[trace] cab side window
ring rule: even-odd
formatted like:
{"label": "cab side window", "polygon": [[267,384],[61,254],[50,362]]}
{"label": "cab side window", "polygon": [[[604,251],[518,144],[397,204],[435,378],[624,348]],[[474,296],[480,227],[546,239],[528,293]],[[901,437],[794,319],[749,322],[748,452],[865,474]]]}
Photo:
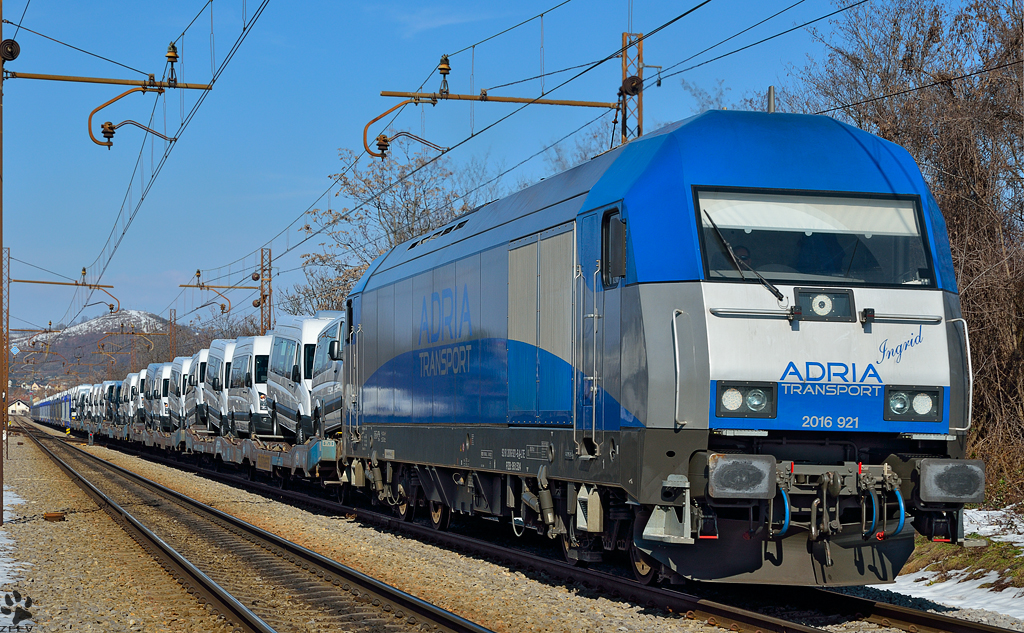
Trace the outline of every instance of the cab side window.
{"label": "cab side window", "polygon": [[618,280],[626,276],[626,225],[617,209],[605,214],[602,224],[602,275],[605,287],[612,287],[618,284]]}

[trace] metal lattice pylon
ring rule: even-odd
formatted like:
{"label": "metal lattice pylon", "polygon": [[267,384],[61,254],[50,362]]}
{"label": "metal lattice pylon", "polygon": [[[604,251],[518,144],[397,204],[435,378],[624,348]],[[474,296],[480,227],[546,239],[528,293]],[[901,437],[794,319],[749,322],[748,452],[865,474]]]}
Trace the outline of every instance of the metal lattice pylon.
{"label": "metal lattice pylon", "polygon": [[643,92],[642,88],[643,76],[643,35],[639,33],[622,33],[622,78],[624,88],[631,77],[637,77],[640,81],[641,89],[634,95],[622,94],[622,116],[621,139],[622,143],[627,143],[630,139],[640,137],[643,133]]}
{"label": "metal lattice pylon", "polygon": [[176,356],[177,341],[176,340],[176,308],[171,308],[169,312],[169,354],[170,356],[169,361],[173,362],[173,361]]}
{"label": "metal lattice pylon", "polygon": [[261,320],[260,325],[261,335],[264,335],[273,328],[272,279],[271,252],[271,248],[261,248],[261,254],[260,277],[260,296],[259,303]]}

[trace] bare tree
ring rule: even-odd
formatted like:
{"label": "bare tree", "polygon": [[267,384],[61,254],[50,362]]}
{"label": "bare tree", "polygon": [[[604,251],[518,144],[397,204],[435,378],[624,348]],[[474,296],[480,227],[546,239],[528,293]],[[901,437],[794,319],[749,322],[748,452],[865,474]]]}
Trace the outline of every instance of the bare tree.
{"label": "bare tree", "polygon": [[[434,156],[424,151],[413,151],[405,141],[393,143],[388,159],[361,165],[331,177],[340,184],[337,196],[349,201],[351,206],[338,209],[315,209],[310,212],[310,222],[302,228],[304,234],[322,236],[316,251],[302,255],[306,281],[282,292],[278,304],[283,311],[293,314],[310,313],[318,309],[341,309],[348,293],[373,260],[397,245],[437,228],[484,202],[501,194],[501,184],[489,174],[500,169],[484,156],[457,168],[446,158],[432,160]],[[343,148],[339,155],[344,164],[354,163],[357,153]]]}
{"label": "bare tree", "polygon": [[904,146],[917,161],[943,213],[948,228],[963,312],[970,326],[975,377],[974,424],[968,450],[987,461],[990,497],[997,504],[1024,498],[1024,362],[1024,323],[1024,217],[1024,144],[1021,3],[973,0],[958,6],[931,0],[887,0],[854,7],[834,23],[834,33],[816,35],[828,52],[827,58],[810,64],[801,74],[794,94],[787,95],[791,108],[808,112],[828,111],[833,116]]}

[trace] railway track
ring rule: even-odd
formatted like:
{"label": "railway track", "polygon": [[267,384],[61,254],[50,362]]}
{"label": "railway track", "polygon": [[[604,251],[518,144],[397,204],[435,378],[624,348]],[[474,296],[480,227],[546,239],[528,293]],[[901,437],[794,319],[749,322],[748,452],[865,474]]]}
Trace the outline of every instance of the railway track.
{"label": "railway track", "polygon": [[[787,619],[788,613],[800,613],[799,619],[806,619],[805,612],[809,610],[823,615],[819,619],[840,615],[845,621],[860,621],[880,627],[916,633],[1009,633],[1007,629],[820,589],[789,588],[774,593],[777,603],[785,602],[786,606],[771,612],[780,615],[769,615],[674,589],[642,586],[625,577],[597,570],[577,567],[542,556],[452,532],[439,532],[425,525],[403,521],[397,517],[356,506],[347,505],[306,493],[298,489],[285,489],[228,471],[222,472],[167,457],[157,452],[142,451],[117,444],[119,450],[191,472],[200,473],[218,481],[298,504],[334,513],[355,515],[358,520],[468,554],[496,561],[528,571],[541,572],[564,582],[581,584],[601,593],[647,606],[669,610],[712,625],[738,631],[810,633],[823,630],[812,625]],[[732,599],[731,585],[724,585],[711,591]]]}
{"label": "railway track", "polygon": [[307,630],[311,624],[333,630],[387,632],[491,633],[487,629],[354,570],[91,455],[61,440],[21,425],[29,437],[172,574],[188,591],[240,631],[266,633]]}

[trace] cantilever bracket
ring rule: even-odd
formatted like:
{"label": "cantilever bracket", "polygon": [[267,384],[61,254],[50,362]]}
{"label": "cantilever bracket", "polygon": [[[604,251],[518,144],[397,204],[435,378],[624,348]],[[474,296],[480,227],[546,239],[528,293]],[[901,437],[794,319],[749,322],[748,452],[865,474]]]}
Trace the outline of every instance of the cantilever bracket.
{"label": "cantilever bracket", "polygon": [[436,105],[437,101],[436,97],[424,98],[417,97],[405,100],[381,114],[367,123],[364,129],[363,135],[364,149],[370,155],[377,158],[385,159],[390,145],[395,139],[402,137],[410,138],[440,152],[445,152],[449,149],[439,146],[413,134],[403,131],[389,137],[385,134],[379,135],[376,139],[376,144],[380,152],[373,152],[369,147],[367,139],[367,134],[370,126],[402,106],[409,104],[419,104],[429,101],[432,105]]}
{"label": "cantilever bracket", "polygon": [[165,89],[144,86],[140,86],[129,90],[99,106],[92,111],[88,118],[88,130],[91,140],[98,145],[104,146],[108,148],[112,147],[112,138],[116,129],[126,124],[132,124],[165,140],[172,142],[176,140],[175,138],[170,138],[134,121],[127,120],[115,125],[110,122],[106,122],[102,124],[103,136],[109,140],[104,141],[100,141],[94,136],[92,128],[92,120],[94,115],[99,111],[126,96],[135,92],[142,92],[153,91],[159,94],[163,93]]}

